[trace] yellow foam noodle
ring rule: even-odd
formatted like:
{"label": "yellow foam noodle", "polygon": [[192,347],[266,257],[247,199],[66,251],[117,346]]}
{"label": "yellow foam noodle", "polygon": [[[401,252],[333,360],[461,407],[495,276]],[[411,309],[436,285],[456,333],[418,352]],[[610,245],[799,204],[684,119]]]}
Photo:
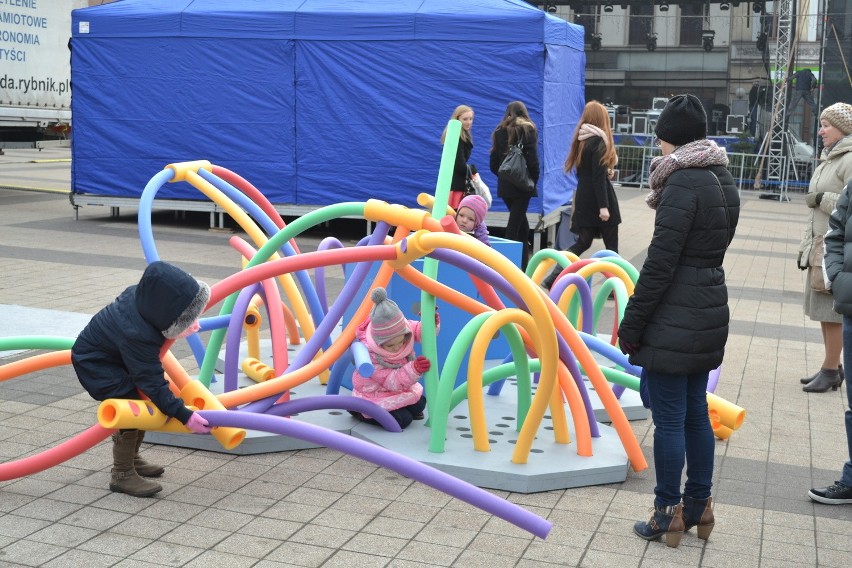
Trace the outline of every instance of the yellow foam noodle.
{"label": "yellow foam noodle", "polygon": [[739,429],[745,419],[746,413],[745,409],[718,396],[712,393],[707,393],[707,397],[708,409],[712,426],[714,430],[720,425],[724,426],[733,431]]}
{"label": "yellow foam noodle", "polygon": [[166,165],[164,169],[172,169],[174,173],[173,177],[168,181],[170,182],[187,181],[187,172],[196,172],[201,169],[207,170],[212,172],[212,164],[206,160],[197,160],[194,161],[174,163]]}
{"label": "yellow foam noodle", "polygon": [[275,374],[274,369],[254,357],[247,357],[242,362],[241,367],[244,374],[257,383],[263,382],[274,378]]}
{"label": "yellow foam noodle", "polygon": [[713,427],[713,432],[716,437],[722,440],[726,440],[732,435],[733,431],[729,428],[720,424]]}
{"label": "yellow foam noodle", "polygon": [[[201,410],[226,410],[223,404],[199,381],[195,380],[186,384],[181,391],[181,396],[187,405],[196,407]],[[220,443],[227,450],[231,450],[240,444],[244,439],[246,435],[245,430],[231,427],[216,427],[210,432]]]}
{"label": "yellow foam noodle", "polygon": [[97,412],[98,421],[101,426],[108,429],[134,429],[153,430],[163,426],[169,417],[162,413],[151,401],[143,400],[117,399],[105,399],[99,406]]}

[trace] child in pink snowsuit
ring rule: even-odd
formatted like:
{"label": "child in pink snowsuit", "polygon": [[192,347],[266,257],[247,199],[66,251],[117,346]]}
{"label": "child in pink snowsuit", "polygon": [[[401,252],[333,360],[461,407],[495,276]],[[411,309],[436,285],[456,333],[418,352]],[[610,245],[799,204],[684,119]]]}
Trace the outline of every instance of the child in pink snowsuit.
{"label": "child in pink snowsuit", "polygon": [[[356,330],[356,338],[367,346],[374,368],[372,376],[364,377],[356,370],[353,375],[353,396],[371,401],[388,411],[404,430],[414,420],[422,419],[426,403],[422,387],[418,381],[430,368],[430,362],[425,356],[415,356],[413,343],[421,341],[421,322],[406,319],[395,302],[387,298],[386,290],[380,287],[372,290],[371,297],[374,304],[369,317]],[[352,411],[353,416],[370,423],[379,424],[370,417]],[[436,329],[440,320],[436,312]]]}

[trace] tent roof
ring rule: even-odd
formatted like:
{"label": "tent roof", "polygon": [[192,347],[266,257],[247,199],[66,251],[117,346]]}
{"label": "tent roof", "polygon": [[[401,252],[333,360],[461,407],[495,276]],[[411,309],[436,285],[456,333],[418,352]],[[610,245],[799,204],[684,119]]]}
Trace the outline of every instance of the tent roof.
{"label": "tent roof", "polygon": [[[583,30],[532,6],[522,0],[346,0],[125,0],[108,4],[73,11],[74,38],[97,37],[215,37],[317,40],[454,40],[500,42],[531,42],[573,46],[583,50]],[[88,31],[81,34],[79,22],[88,22]],[[463,37],[459,37],[459,28],[465,29]]]}

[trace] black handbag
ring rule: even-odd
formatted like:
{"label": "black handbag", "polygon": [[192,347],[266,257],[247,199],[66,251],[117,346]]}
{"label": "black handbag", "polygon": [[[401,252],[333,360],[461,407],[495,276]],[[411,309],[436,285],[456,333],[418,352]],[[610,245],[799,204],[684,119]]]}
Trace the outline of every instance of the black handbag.
{"label": "black handbag", "polygon": [[507,154],[500,166],[498,170],[498,179],[510,184],[527,193],[532,193],[535,189],[535,184],[529,174],[525,158],[523,154],[523,146],[519,144],[510,146]]}

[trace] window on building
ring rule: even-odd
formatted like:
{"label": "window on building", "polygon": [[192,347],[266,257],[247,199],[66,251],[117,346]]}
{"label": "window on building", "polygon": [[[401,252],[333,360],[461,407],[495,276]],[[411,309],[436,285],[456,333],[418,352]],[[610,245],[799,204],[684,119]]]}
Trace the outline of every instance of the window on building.
{"label": "window on building", "polygon": [[702,33],[704,16],[705,4],[699,3],[697,4],[682,4],[680,7],[681,11],[680,26],[680,40],[679,42],[681,46],[698,46],[702,45]]}
{"label": "window on building", "polygon": [[647,40],[647,35],[653,31],[653,4],[645,5],[630,5],[629,32],[629,45],[645,45]]}
{"label": "window on building", "polygon": [[595,34],[595,24],[597,17],[597,13],[599,6],[591,4],[584,4],[579,6],[578,5],[578,10],[575,14],[574,21],[577,25],[582,25],[585,29],[585,42],[589,44],[592,34]]}

